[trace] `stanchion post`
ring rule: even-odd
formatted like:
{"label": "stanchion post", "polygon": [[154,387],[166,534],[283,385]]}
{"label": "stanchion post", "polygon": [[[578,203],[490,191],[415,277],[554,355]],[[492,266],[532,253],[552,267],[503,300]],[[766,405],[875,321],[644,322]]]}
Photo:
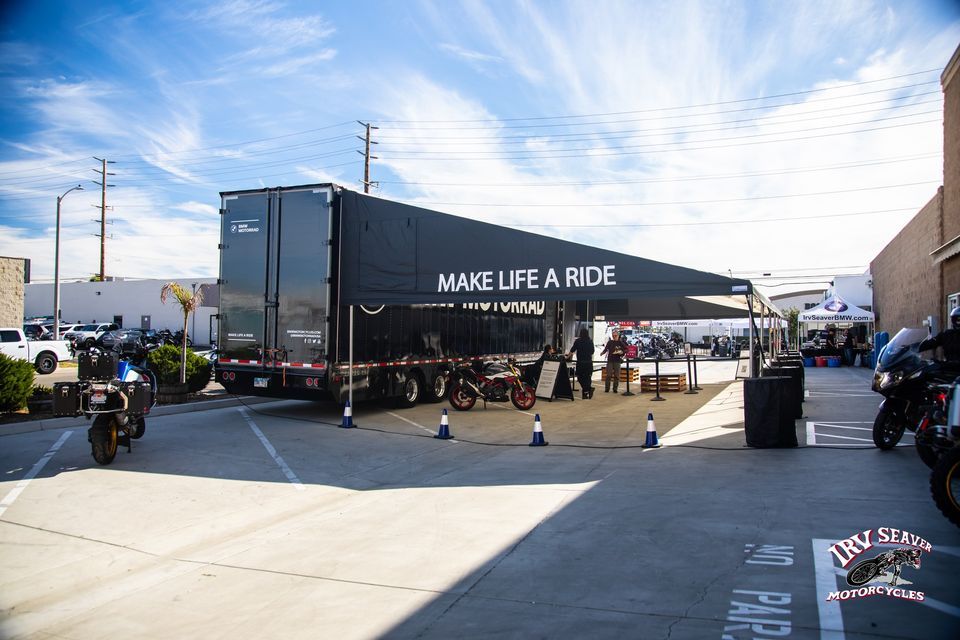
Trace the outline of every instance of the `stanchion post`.
{"label": "stanchion post", "polygon": [[697,362],[697,358],[695,352],[693,355],[693,366],[694,386],[694,390],[698,391],[703,390],[698,384]]}
{"label": "stanchion post", "polygon": [[656,390],[656,394],[652,401],[663,401],[666,399],[660,396],[660,376],[659,372],[660,356],[659,352],[658,352],[655,359],[655,372]]}
{"label": "stanchion post", "polygon": [[630,391],[630,361],[628,356],[626,359],[626,391],[620,395],[627,396],[632,396],[637,395]]}
{"label": "stanchion post", "polygon": [[688,373],[687,374],[688,390],[683,393],[688,394],[696,394],[699,392],[693,389],[693,380],[691,366],[691,354],[688,353],[686,356]]}

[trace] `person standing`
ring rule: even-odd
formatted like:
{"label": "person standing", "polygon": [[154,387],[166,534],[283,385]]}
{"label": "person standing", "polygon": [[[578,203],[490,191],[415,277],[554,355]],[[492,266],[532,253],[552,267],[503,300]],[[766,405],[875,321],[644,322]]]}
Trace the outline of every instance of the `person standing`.
{"label": "person standing", "polygon": [[856,343],[854,335],[854,331],[852,328],[848,328],[845,332],[843,344],[843,352],[845,364],[852,367],[855,363],[855,347]]}
{"label": "person standing", "polygon": [[627,349],[626,343],[621,339],[619,331],[614,330],[611,338],[606,344],[600,354],[602,357],[605,353],[607,357],[605,388],[605,392],[609,393],[612,379],[614,393],[618,393],[619,375],[622,361]]}
{"label": "person standing", "polygon": [[592,357],[595,350],[587,328],[582,328],[578,337],[574,342],[567,356],[568,361],[575,353],[577,357],[576,368],[576,376],[581,385],[582,391],[582,399],[588,399],[592,398],[594,392],[591,379],[593,371]]}

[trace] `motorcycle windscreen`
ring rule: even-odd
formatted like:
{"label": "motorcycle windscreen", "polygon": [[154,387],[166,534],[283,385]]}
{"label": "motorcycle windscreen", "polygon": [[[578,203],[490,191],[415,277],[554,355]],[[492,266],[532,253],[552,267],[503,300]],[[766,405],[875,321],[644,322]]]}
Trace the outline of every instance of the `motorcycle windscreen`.
{"label": "motorcycle windscreen", "polygon": [[913,356],[919,358],[919,343],[929,337],[929,333],[926,329],[912,328],[902,328],[895,336],[884,348],[881,354],[878,362],[880,366],[884,368],[894,365],[900,360],[906,357]]}
{"label": "motorcycle windscreen", "polygon": [[266,192],[224,197],[221,245],[220,321],[219,346],[221,357],[232,359],[259,360],[264,346],[264,325],[269,206]]}
{"label": "motorcycle windscreen", "polygon": [[279,232],[277,285],[278,306],[276,343],[286,361],[315,364],[325,360],[327,352],[327,321],[329,298],[329,277],[331,227],[330,208],[331,192],[327,189],[281,190],[279,204],[280,221]]}

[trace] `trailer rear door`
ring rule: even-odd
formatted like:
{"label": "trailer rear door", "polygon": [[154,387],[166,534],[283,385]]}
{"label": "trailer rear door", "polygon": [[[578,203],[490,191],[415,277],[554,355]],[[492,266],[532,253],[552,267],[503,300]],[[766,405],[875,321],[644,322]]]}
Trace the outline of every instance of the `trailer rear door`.
{"label": "trailer rear door", "polygon": [[221,247],[220,324],[219,334],[221,359],[309,364],[322,362],[327,354],[331,225],[330,210],[332,191],[328,188],[298,188],[224,194]]}

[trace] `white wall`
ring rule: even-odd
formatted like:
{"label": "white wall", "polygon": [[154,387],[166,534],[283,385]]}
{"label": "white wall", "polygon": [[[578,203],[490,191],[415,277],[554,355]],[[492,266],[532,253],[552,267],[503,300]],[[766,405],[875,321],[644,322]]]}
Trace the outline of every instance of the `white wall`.
{"label": "white wall", "polygon": [[825,298],[825,290],[817,290],[813,291],[802,291],[788,294],[773,296],[769,299],[784,313],[791,308],[795,308],[802,312],[807,309],[809,304],[815,306],[820,304]]}
{"label": "white wall", "polygon": [[872,283],[872,277],[870,273],[860,274],[862,275],[850,276],[838,276],[834,278],[833,285],[828,291],[828,295],[838,295],[844,300],[857,306],[863,308],[872,309],[873,302]]}
{"label": "white wall", "polygon": [[[66,323],[73,322],[112,322],[115,316],[122,316],[122,326],[128,328],[141,328],[141,316],[150,315],[150,328],[175,331],[182,328],[183,319],[179,304],[169,298],[165,305],[160,302],[161,287],[169,280],[119,280],[105,282],[77,282],[61,283],[60,290],[61,321]],[[25,285],[24,317],[53,316],[53,283],[36,283]],[[189,319],[188,332],[196,345],[211,344],[210,327],[210,316],[218,312],[217,307],[202,307]],[[192,285],[217,283],[215,278],[176,279],[182,287],[192,291]],[[216,332],[216,322],[214,318],[212,331]]]}

